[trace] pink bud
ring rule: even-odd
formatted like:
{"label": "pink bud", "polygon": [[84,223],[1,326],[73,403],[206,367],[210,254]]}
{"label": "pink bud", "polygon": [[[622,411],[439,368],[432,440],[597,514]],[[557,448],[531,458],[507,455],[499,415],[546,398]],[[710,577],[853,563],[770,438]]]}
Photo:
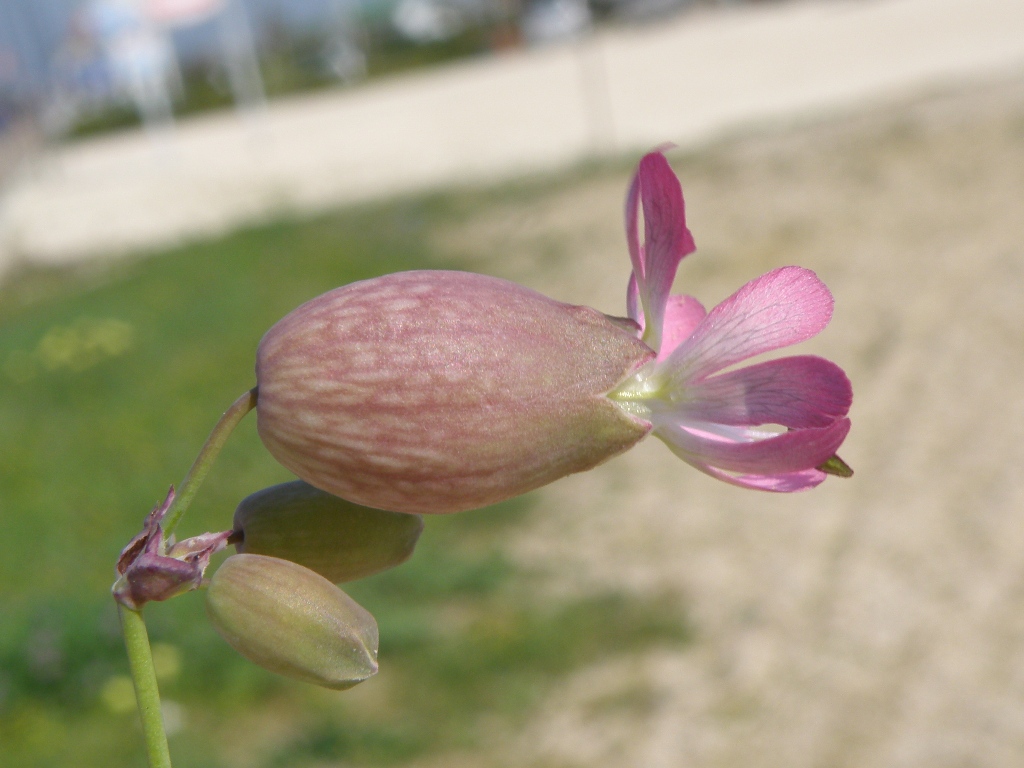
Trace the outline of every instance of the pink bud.
{"label": "pink bud", "polygon": [[258,428],[262,441],[278,461],[314,486],[363,505],[402,512],[445,513],[480,507],[529,491],[568,474],[586,470],[634,445],[652,426],[615,405],[606,395],[655,355],[636,335],[636,326],[586,307],[567,305],[505,280],[462,272],[416,271],[388,275],[338,288],[304,304],[277,323],[262,339],[257,353]]}

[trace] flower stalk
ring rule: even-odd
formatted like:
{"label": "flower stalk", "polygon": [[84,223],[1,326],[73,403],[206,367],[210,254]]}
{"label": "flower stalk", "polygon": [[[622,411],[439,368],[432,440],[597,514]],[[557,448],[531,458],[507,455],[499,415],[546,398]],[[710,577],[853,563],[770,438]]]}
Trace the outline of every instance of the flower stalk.
{"label": "flower stalk", "polygon": [[254,387],[236,400],[222,416],[214,427],[179,487],[175,498],[166,515],[163,530],[165,537],[171,537],[181,517],[190,505],[192,500],[231,433],[245,415],[256,406],[258,389]]}
{"label": "flower stalk", "polygon": [[151,512],[141,533],[132,540],[122,553],[117,566],[118,579],[112,590],[118,609],[145,741],[149,768],[171,768],[170,754],[163,722],[159,693],[148,634],[141,612],[144,603],[151,600],[163,600],[199,586],[210,556],[224,547],[230,531],[219,534],[206,534],[174,544],[172,533],[234,428],[256,404],[257,390],[253,388],[239,397],[219,419],[182,482],[177,495],[172,488],[164,502]]}
{"label": "flower stalk", "polygon": [[141,611],[136,611],[119,604],[118,609],[143,730],[147,756],[150,768],[172,768],[167,739],[164,728],[157,680],[147,630]]}

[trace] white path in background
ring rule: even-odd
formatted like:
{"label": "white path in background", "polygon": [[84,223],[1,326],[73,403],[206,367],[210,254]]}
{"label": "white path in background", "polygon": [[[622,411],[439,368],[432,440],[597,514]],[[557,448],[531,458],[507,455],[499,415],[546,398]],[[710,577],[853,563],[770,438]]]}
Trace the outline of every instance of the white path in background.
{"label": "white path in background", "polygon": [[644,149],[667,141],[692,146],[741,125],[849,107],[870,100],[965,79],[1024,69],[1024,0],[807,0],[779,5],[737,7],[687,15],[661,25],[607,31],[583,43],[479,60],[331,94],[278,101],[262,117],[247,122],[229,113],[179,123],[173,134],[156,141],[141,133],[106,137],[61,148],[31,165],[0,199],[0,270],[19,259],[57,261],[156,246],[226,229],[281,210],[311,210],[344,202],[455,183],[471,183],[557,167],[593,154]]}

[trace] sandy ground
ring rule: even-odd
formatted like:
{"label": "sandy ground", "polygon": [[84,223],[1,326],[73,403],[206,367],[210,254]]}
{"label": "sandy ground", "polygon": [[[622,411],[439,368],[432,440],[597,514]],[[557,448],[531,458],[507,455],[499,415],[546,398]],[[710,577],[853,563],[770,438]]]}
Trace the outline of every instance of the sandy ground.
{"label": "sandy ground", "polygon": [[151,248],[216,233],[281,212],[316,210],[350,201],[455,184],[479,183],[567,165],[589,156],[643,150],[669,141],[690,147],[752,122],[825,112],[885,96],[1024,67],[1024,3],[1019,0],[793,0],[789,2],[713,7],[647,26],[611,28],[580,43],[482,59],[324,95],[277,101],[263,114],[241,119],[229,112],[183,122],[172,132],[154,137],[137,131],[66,146],[29,164],[0,197],[0,270],[18,260],[59,261]]}
{"label": "sandy ground", "polygon": [[[541,491],[541,521],[515,547],[522,561],[552,573],[552,590],[587,590],[609,585],[678,593],[692,616],[698,640],[686,651],[664,651],[587,670],[563,686],[505,752],[504,765],[672,768],[955,768],[1024,766],[1024,330],[1024,76],[807,125],[735,139],[677,160],[699,251],[684,262],[676,287],[714,304],[747,280],[775,266],[798,263],[815,269],[834,291],[838,305],[831,327],[799,351],[823,354],[844,365],[854,384],[853,430],[842,452],[858,473],[805,494],[776,496],[727,487],[688,468],[654,438],[591,473],[571,477]],[[622,313],[627,263],[620,209],[627,176],[610,173],[528,203],[517,203],[438,235],[439,245],[491,271],[521,280],[560,298]]]}

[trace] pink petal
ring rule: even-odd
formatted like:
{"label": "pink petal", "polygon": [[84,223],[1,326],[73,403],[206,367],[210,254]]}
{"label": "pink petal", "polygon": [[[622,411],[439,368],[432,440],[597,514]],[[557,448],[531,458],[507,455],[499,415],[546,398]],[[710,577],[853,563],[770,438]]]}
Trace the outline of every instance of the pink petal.
{"label": "pink petal", "polygon": [[639,290],[635,271],[630,276],[627,288],[627,316],[639,324],[642,333],[644,326],[644,318],[642,309],[640,305]]}
{"label": "pink petal", "polygon": [[798,267],[784,267],[772,271],[748,283],[730,297],[712,309],[686,342],[680,345],[666,362],[673,380],[679,382],[695,380],[756,355],[803,341],[818,334],[831,320],[833,301],[831,293],[811,270]]}
{"label": "pink petal", "polygon": [[686,399],[677,413],[689,420],[735,425],[777,424],[793,428],[824,427],[848,413],[852,400],[852,390],[849,380],[841,368],[828,360],[814,356],[796,356],[772,360],[714,376],[690,384],[686,389]]}
{"label": "pink petal", "polygon": [[850,419],[840,418],[825,427],[793,430],[765,438],[746,441],[726,439],[692,426],[666,422],[656,423],[654,434],[664,440],[675,453],[689,462],[708,465],[732,472],[762,475],[776,475],[816,468],[836,452],[850,430]]}
{"label": "pink petal", "polygon": [[717,479],[736,486],[751,489],[783,493],[804,491],[815,487],[823,482],[827,478],[827,474],[816,469],[770,475],[733,475],[706,465],[702,465],[690,462],[694,467]]}
{"label": "pink petal", "polygon": [[645,258],[640,241],[639,234],[640,188],[641,183],[640,174],[640,166],[638,166],[627,192],[625,208],[625,224],[628,250],[629,250],[634,279],[643,279],[645,272]]}
{"label": "pink petal", "polygon": [[[626,223],[627,241],[643,311],[648,320],[645,339],[656,351],[660,345],[665,306],[679,263],[683,257],[695,250],[694,240],[685,223],[685,209],[681,187],[678,180],[661,152],[651,152],[641,159],[628,192],[626,202]],[[645,233],[643,246],[639,240],[639,213],[642,205]]]}
{"label": "pink petal", "polygon": [[696,298],[686,295],[671,295],[666,306],[663,333],[663,339],[658,357],[659,360],[664,360],[683,342],[688,339],[695,329],[703,320],[707,313],[706,309]]}
{"label": "pink petal", "polygon": [[[659,361],[666,359],[677,346],[686,340],[707,314],[704,307],[695,297],[684,295],[673,295],[668,297],[666,306],[661,349],[658,356]],[[627,291],[627,315],[639,325],[642,336],[645,327],[644,316],[639,306],[637,285],[635,276],[631,276]]]}

